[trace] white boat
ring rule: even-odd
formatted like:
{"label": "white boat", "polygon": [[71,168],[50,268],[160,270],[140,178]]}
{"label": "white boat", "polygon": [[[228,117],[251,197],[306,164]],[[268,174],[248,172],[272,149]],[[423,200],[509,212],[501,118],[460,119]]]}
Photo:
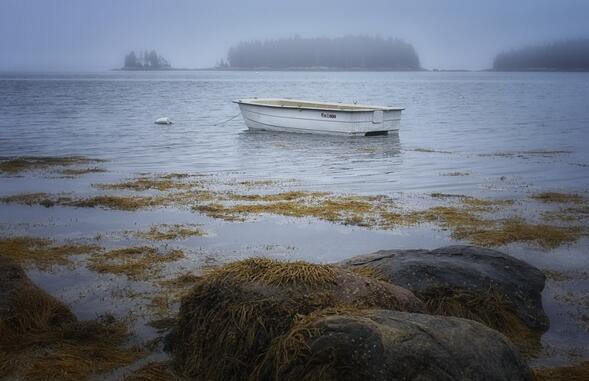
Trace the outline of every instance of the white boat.
{"label": "white boat", "polygon": [[365,136],[386,134],[390,131],[399,131],[402,108],[353,104],[331,103],[286,99],[259,99],[242,99],[232,101],[239,105],[243,118],[248,128],[252,130],[262,130],[322,134],[355,135]]}

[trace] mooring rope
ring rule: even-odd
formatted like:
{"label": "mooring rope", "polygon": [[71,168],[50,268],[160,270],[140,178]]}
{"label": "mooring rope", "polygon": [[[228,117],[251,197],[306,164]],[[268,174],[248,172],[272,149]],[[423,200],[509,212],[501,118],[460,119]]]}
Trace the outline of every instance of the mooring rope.
{"label": "mooring rope", "polygon": [[230,118],[221,122],[219,122],[215,124],[214,125],[214,126],[223,125],[224,125],[230,121],[234,119],[242,113],[240,112]]}

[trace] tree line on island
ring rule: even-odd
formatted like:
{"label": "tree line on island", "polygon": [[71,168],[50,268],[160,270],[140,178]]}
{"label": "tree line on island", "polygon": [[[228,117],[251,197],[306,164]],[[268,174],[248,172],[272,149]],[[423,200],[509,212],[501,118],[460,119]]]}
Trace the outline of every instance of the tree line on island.
{"label": "tree line on island", "polygon": [[587,39],[575,39],[559,41],[551,43],[525,47],[520,49],[503,52],[497,55],[493,64],[493,69],[497,71],[523,71],[530,70],[579,71],[589,71],[589,38]]}
{"label": "tree line on island", "polygon": [[242,42],[228,50],[227,66],[231,68],[248,69],[267,68],[271,69],[312,68],[345,69],[374,69],[415,70],[421,69],[419,58],[413,46],[399,39],[362,36],[348,36],[335,38],[303,38],[297,37],[273,40]]}
{"label": "tree line on island", "polygon": [[132,51],[125,56],[124,65],[123,70],[161,70],[170,69],[171,67],[170,63],[164,58],[158,54],[155,50],[151,50],[136,54],[135,51]]}
{"label": "tree line on island", "polygon": [[[222,58],[216,65],[217,69],[249,70],[258,69],[283,70],[325,69],[340,70],[422,70],[418,54],[412,45],[400,39],[360,36],[348,36],[335,38],[303,38],[297,37],[272,40],[241,42],[229,49],[226,60]],[[525,47],[520,49],[502,52],[495,57],[493,64],[493,71],[532,71],[536,70],[563,71],[589,71],[589,38],[573,39]],[[132,51],[126,55],[123,70],[172,70],[170,63],[155,50],[136,53]]]}

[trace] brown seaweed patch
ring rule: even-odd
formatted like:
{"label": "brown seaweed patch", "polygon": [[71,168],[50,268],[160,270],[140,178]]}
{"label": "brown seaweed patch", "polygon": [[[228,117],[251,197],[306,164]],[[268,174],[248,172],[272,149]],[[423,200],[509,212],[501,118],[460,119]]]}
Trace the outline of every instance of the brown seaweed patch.
{"label": "brown seaweed patch", "polygon": [[66,203],[63,205],[78,207],[98,207],[128,211],[134,211],[140,209],[153,207],[164,206],[167,204],[165,198],[145,196],[122,196],[103,195],[87,198],[74,200]]}
{"label": "brown seaweed patch", "polygon": [[583,235],[582,228],[573,226],[566,227],[529,223],[522,219],[518,218],[501,219],[497,220],[482,218],[470,208],[465,208],[449,206],[437,206],[424,211],[410,213],[405,219],[410,223],[431,222],[436,223],[451,231],[451,236],[455,239],[466,240],[478,245],[489,247],[500,246],[516,242],[534,242],[547,249],[557,247],[563,244],[575,242]]}
{"label": "brown seaweed patch", "polygon": [[199,228],[193,225],[167,224],[162,224],[157,226],[153,226],[147,231],[134,233],[136,237],[144,239],[157,241],[181,239],[185,239],[190,237],[206,235],[206,232]]}
{"label": "brown seaweed patch", "polygon": [[52,207],[56,205],[72,202],[72,198],[69,196],[46,194],[48,193],[22,193],[24,194],[19,194],[1,197],[0,198],[0,203],[13,203],[31,206],[36,205],[41,205],[47,207]]}
{"label": "brown seaweed patch", "polygon": [[33,237],[19,236],[19,237],[0,238],[0,252],[3,256],[8,258],[23,266],[34,266],[41,270],[46,271],[50,270],[54,266],[72,266],[71,256],[96,253],[99,249],[96,245],[78,244],[66,244],[60,245],[51,240]]}
{"label": "brown seaweed patch", "polygon": [[168,362],[151,362],[134,372],[128,377],[123,380],[126,381],[170,381],[179,380],[173,373]]}
{"label": "brown seaweed patch", "polygon": [[461,201],[463,206],[472,210],[489,212],[494,210],[495,208],[503,206],[509,206],[514,204],[514,201],[509,199],[483,199],[472,197],[464,197]]}
{"label": "brown seaweed patch", "polygon": [[537,368],[533,369],[534,377],[534,381],[586,381],[589,374],[589,361],[585,361],[577,364],[551,368]]}
{"label": "brown seaweed patch", "polygon": [[152,313],[159,318],[151,322],[157,325],[165,320],[174,319],[172,316],[182,297],[184,297],[192,288],[201,277],[191,273],[185,273],[171,279],[165,279],[157,281],[157,284],[161,287],[161,291],[155,294],[150,300],[149,307]]}
{"label": "brown seaweed patch", "polygon": [[554,211],[547,211],[542,213],[543,218],[548,221],[553,221],[574,222],[589,218],[589,206],[587,205],[565,208]]}
{"label": "brown seaweed patch", "polygon": [[143,351],[134,347],[123,347],[129,334],[126,325],[108,316],[96,321],[78,321],[64,304],[33,287],[25,287],[12,297],[10,314],[0,317],[0,369],[8,370],[8,374],[20,379],[35,381],[71,381],[84,380],[92,375],[102,373],[131,363],[144,355]]}
{"label": "brown seaweed patch", "polygon": [[448,198],[464,198],[467,196],[460,194],[451,194],[445,193],[435,192],[430,194],[430,197],[435,198],[445,199]]}
{"label": "brown seaweed patch", "polygon": [[27,171],[47,169],[46,168],[58,166],[68,166],[88,164],[99,162],[103,162],[105,160],[93,159],[81,156],[48,157],[22,156],[24,157],[6,158],[0,159],[0,173],[12,174],[16,174]]}
{"label": "brown seaweed patch", "polygon": [[[314,311],[307,315],[297,317],[289,331],[275,338],[254,371],[254,379],[322,380],[328,380],[337,379],[330,373],[334,366],[334,363],[314,364],[311,358],[311,349],[309,344],[313,338],[321,335],[323,330],[315,326],[318,320],[332,315],[355,316],[362,317],[367,311],[351,306],[337,306]],[[296,366],[300,364],[306,364],[306,366]]]}
{"label": "brown seaweed patch", "polygon": [[546,203],[569,203],[582,204],[587,200],[585,198],[577,194],[568,194],[556,192],[543,192],[530,196],[530,198]]}
{"label": "brown seaweed patch", "polygon": [[184,258],[184,253],[180,250],[174,249],[164,253],[161,253],[154,248],[146,246],[138,246],[111,250],[104,253],[96,253],[89,258],[88,264],[88,268],[99,273],[107,273],[117,275],[123,275],[134,280],[144,280],[155,276],[160,269],[167,263],[175,261]]}
{"label": "brown seaweed patch", "polygon": [[95,187],[105,190],[124,190],[139,191],[156,190],[160,191],[179,190],[184,190],[193,188],[200,185],[200,182],[193,182],[179,181],[190,176],[188,175],[174,173],[160,176],[144,176],[118,183],[110,184],[94,184]]}
{"label": "brown seaweed patch", "polygon": [[349,223],[364,225],[374,212],[375,202],[373,198],[369,198],[357,196],[327,196],[323,194],[294,192],[285,196],[285,194],[262,196],[264,201],[273,200],[277,201],[224,205],[217,203],[205,205],[196,205],[194,209],[215,218],[220,218],[228,220],[236,220],[243,219],[243,215],[272,214],[293,217],[312,217],[332,222]]}
{"label": "brown seaweed patch", "polygon": [[103,173],[107,172],[107,170],[103,168],[95,167],[91,167],[87,168],[77,169],[73,169],[69,168],[60,171],[57,173],[64,177],[75,177],[93,173]]}
{"label": "brown seaweed patch", "polygon": [[536,224],[528,223],[521,219],[517,218],[510,218],[512,219],[499,220],[498,224],[492,229],[476,231],[467,231],[463,234],[465,238],[476,244],[484,246],[500,246],[515,242],[534,242],[540,245],[542,248],[549,249],[555,248],[564,244],[572,243],[578,240],[584,233],[580,227],[564,227],[541,224]]}
{"label": "brown seaweed patch", "polygon": [[243,282],[258,282],[265,285],[282,286],[286,286],[296,284],[302,284],[311,286],[315,286],[324,284],[335,283],[337,273],[334,267],[330,265],[319,265],[301,261],[291,262],[283,262],[267,258],[257,257],[227,264],[219,268],[215,268],[209,271],[206,275],[209,280],[222,282],[228,280]]}
{"label": "brown seaweed patch", "polygon": [[521,321],[512,305],[508,302],[498,290],[491,288],[485,292],[474,292],[463,289],[453,289],[448,288],[424,291],[416,294],[425,304],[428,313],[435,315],[454,316],[476,321],[501,332],[510,338],[523,354],[530,356],[537,354],[542,348],[540,340],[542,332],[535,332],[531,330]]}
{"label": "brown seaweed patch", "polygon": [[325,196],[327,195],[327,193],[321,192],[292,191],[291,191],[287,192],[272,194],[237,194],[231,193],[227,195],[227,199],[235,201],[263,201],[268,202],[287,201],[291,201],[301,199],[307,199]]}

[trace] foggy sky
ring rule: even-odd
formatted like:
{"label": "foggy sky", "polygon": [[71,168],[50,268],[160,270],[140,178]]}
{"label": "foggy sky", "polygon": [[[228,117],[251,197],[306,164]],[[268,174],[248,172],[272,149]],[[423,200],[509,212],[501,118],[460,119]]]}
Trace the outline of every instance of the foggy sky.
{"label": "foggy sky", "polygon": [[124,55],[131,50],[155,49],[170,61],[174,67],[209,67],[225,56],[228,48],[241,40],[276,38],[298,35],[302,37],[334,37],[352,34],[374,35],[402,38],[415,46],[424,68],[457,69],[483,69],[491,67],[494,55],[505,49],[566,38],[589,37],[589,0],[498,0],[492,1],[444,0],[325,0],[222,0],[214,1],[178,0],[0,0],[0,70],[104,70],[122,66]]}

